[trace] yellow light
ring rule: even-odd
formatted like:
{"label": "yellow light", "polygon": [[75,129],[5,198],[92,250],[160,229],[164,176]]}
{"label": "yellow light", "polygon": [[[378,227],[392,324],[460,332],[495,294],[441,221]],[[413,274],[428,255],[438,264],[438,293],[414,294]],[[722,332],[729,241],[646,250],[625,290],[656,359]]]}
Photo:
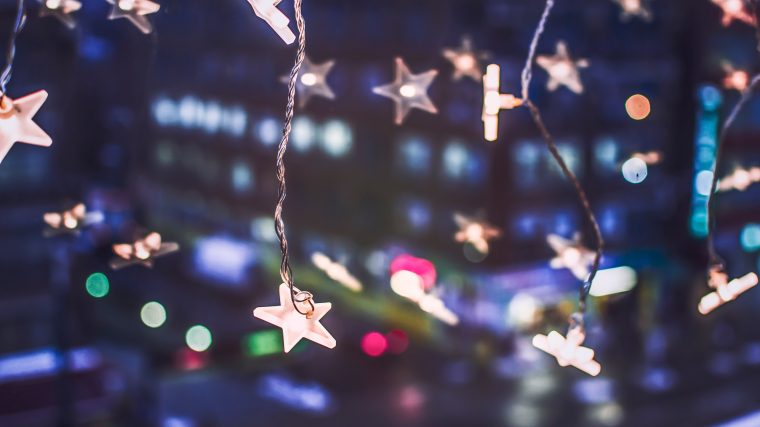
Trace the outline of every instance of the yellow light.
{"label": "yellow light", "polygon": [[58,9],[61,5],[61,0],[47,0],[46,3],[45,2],[47,8],[52,9]]}
{"label": "yellow light", "polygon": [[625,104],[626,112],[628,113],[629,117],[635,120],[642,120],[648,117],[651,111],[650,100],[649,102],[648,98],[640,94],[635,94],[628,98]]}
{"label": "yellow light", "polygon": [[407,98],[411,98],[415,96],[417,92],[415,87],[413,85],[405,84],[406,85],[402,85],[399,89],[399,93],[403,96]]}
{"label": "yellow light", "polygon": [[306,86],[314,86],[317,82],[317,78],[315,74],[311,73],[304,73],[301,77],[301,83]]}

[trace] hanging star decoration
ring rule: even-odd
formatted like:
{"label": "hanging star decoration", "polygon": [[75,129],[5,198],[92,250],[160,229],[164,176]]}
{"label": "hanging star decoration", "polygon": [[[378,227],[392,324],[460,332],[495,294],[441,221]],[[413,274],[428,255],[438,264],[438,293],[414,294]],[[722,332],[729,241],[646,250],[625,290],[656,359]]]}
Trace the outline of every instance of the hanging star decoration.
{"label": "hanging star decoration", "polygon": [[437,109],[428,96],[427,90],[439,72],[436,70],[431,70],[418,74],[412,74],[401,57],[395,59],[396,68],[394,82],[373,88],[373,93],[392,99],[395,103],[395,124],[401,125],[406,117],[413,108],[417,108],[433,114],[438,113]]}
{"label": "hanging star decoration", "polygon": [[[252,313],[256,317],[283,329],[284,350],[287,354],[303,337],[331,349],[336,346],[336,341],[320,321],[331,308],[331,303],[313,303],[311,294],[302,292],[295,288],[291,289],[287,284],[283,283],[279,288],[280,306],[257,307]],[[294,305],[299,303],[299,309]],[[304,310],[302,314],[299,310]]]}
{"label": "hanging star decoration", "polygon": [[[306,55],[296,82],[296,87],[298,98],[299,108],[304,108],[312,96],[320,96],[331,100],[335,99],[335,95],[327,82],[327,77],[336,62],[332,59],[321,64],[313,64]],[[289,75],[281,76],[281,82],[287,84],[290,78]]]}
{"label": "hanging star decoration", "polygon": [[652,17],[651,11],[645,1],[646,0],[612,0],[621,7],[621,18],[623,21],[627,21],[634,17],[638,17],[646,21],[651,21]]}
{"label": "hanging star decoration", "polygon": [[15,142],[20,142],[45,147],[49,147],[52,143],[51,137],[42,130],[32,119],[46,100],[48,95],[46,91],[42,90],[15,100],[5,96],[0,95],[0,163],[5,157]]}
{"label": "hanging star decoration", "polygon": [[113,7],[107,19],[112,20],[122,18],[126,18],[134,24],[139,30],[145,34],[151,33],[154,30],[152,25],[145,15],[156,13],[160,8],[159,4],[149,0],[107,0]]}
{"label": "hanging star decoration", "polygon": [[43,215],[43,219],[47,226],[44,232],[45,237],[49,237],[60,234],[73,234],[78,235],[83,228],[102,221],[103,217],[101,212],[88,212],[84,203],[78,203],[70,209],[59,212],[48,212]]}
{"label": "hanging star decoration", "polygon": [[76,21],[72,13],[81,9],[81,3],[76,0],[38,0],[41,4],[40,13],[40,17],[51,16],[56,18],[68,28],[72,29],[76,27]]}
{"label": "hanging star decoration", "polygon": [[496,64],[490,64],[487,68],[486,73],[483,77],[484,96],[483,101],[482,119],[484,126],[484,140],[491,142],[495,141],[498,137],[499,117],[499,112],[504,109],[513,109],[523,104],[523,100],[511,94],[504,94],[500,93],[500,67]]}
{"label": "hanging star decoration", "polygon": [[547,335],[539,334],[533,337],[532,343],[535,347],[555,357],[559,365],[563,367],[572,366],[592,376],[597,376],[601,371],[601,366],[598,362],[594,360],[594,350],[582,346],[585,339],[585,334],[581,326],[572,326],[569,330],[566,338],[556,331],[552,331]]}
{"label": "hanging star decoration", "polygon": [[758,284],[758,276],[753,272],[739,278],[734,279],[729,282],[727,275],[719,265],[710,269],[708,281],[709,287],[715,290],[708,294],[701,299],[698,305],[698,310],[701,314],[706,315],[721,306],[735,299],[745,292]]}
{"label": "hanging star decoration", "polygon": [[135,264],[140,264],[151,269],[156,258],[175,252],[179,250],[179,245],[174,242],[162,242],[162,238],[160,234],[156,232],[151,232],[146,237],[137,240],[132,243],[122,244],[114,244],[112,248],[117,257],[111,260],[110,265],[112,269],[117,270]]}
{"label": "hanging star decoration", "polygon": [[631,155],[631,158],[636,158],[642,160],[645,164],[650,165],[654,165],[660,163],[662,160],[663,154],[659,151],[650,151],[648,152],[636,152]]}
{"label": "hanging star decoration", "polygon": [[502,235],[502,231],[498,228],[481,219],[466,216],[459,213],[454,213],[454,220],[459,228],[454,237],[457,242],[471,244],[479,253],[486,255],[489,251],[489,241],[497,238]]}
{"label": "hanging star decoration", "polygon": [[582,245],[580,233],[575,233],[571,241],[555,234],[549,234],[547,237],[547,242],[554,252],[555,250],[556,256],[550,260],[550,268],[557,269],[565,268],[569,269],[578,280],[585,281],[590,272],[589,268],[593,261],[595,256],[594,252]]}
{"label": "hanging star decoration", "polygon": [[721,20],[723,26],[728,26],[735,20],[745,23],[752,26],[755,26],[755,19],[747,10],[744,0],[713,0],[711,2],[721,8],[723,12],[722,21]]}
{"label": "hanging star decoration", "polygon": [[280,2],[282,0],[248,0],[256,15],[267,23],[281,38],[287,45],[291,44],[295,41],[296,37],[292,30],[289,27],[290,19],[276,7]]}
{"label": "hanging star decoration", "polygon": [[570,56],[566,45],[564,41],[559,41],[556,46],[556,52],[553,56],[545,55],[539,55],[536,59],[537,64],[546,70],[549,75],[549,79],[547,83],[547,89],[554,92],[561,84],[573,92],[577,94],[583,93],[583,86],[580,77],[579,69],[586,68],[590,65],[589,61],[585,59],[573,60]]}
{"label": "hanging star decoration", "polygon": [[743,93],[746,91],[749,86],[750,79],[749,75],[746,71],[735,69],[732,64],[723,61],[722,67],[725,73],[725,76],[723,80],[723,87],[726,89],[733,89]]}
{"label": "hanging star decoration", "polygon": [[458,81],[464,77],[468,77],[477,82],[481,81],[483,74],[481,60],[489,57],[485,53],[475,51],[473,46],[472,41],[469,37],[463,37],[461,41],[461,46],[457,48],[449,48],[443,49],[442,54],[454,67],[453,80]]}
{"label": "hanging star decoration", "polygon": [[719,180],[717,188],[717,191],[722,192],[733,190],[743,191],[750,187],[753,183],[760,182],[760,167],[753,167],[749,169],[745,169],[738,166],[731,174]]}

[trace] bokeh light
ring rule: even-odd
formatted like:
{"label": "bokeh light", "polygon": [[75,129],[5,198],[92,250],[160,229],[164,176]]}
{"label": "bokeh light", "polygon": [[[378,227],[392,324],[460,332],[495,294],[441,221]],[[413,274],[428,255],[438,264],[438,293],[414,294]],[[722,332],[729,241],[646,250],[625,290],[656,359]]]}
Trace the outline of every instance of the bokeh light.
{"label": "bokeh light", "polygon": [[91,297],[98,298],[103,298],[108,294],[110,290],[110,286],[108,278],[102,273],[97,272],[92,274],[87,278],[86,283],[86,290]]}
{"label": "bokeh light", "polygon": [[392,354],[400,354],[404,352],[408,348],[409,344],[409,340],[408,336],[405,331],[398,329],[389,331],[386,335],[388,346],[388,352]]}
{"label": "bokeh light", "polygon": [[141,309],[140,316],[143,323],[150,328],[157,328],[163,325],[168,317],[165,308],[159,302],[152,301],[145,304]]}
{"label": "bokeh light", "polygon": [[646,163],[641,159],[637,157],[632,157],[622,164],[622,173],[625,180],[631,183],[636,184],[643,182],[646,178],[648,173],[648,168]]}
{"label": "bokeh light", "polygon": [[637,120],[642,120],[648,117],[651,111],[650,102],[648,98],[640,94],[635,94],[630,97],[626,100],[625,107],[626,111],[630,118]]}
{"label": "bokeh light", "polygon": [[388,342],[385,336],[377,332],[370,332],[363,337],[361,341],[361,347],[365,354],[371,357],[378,357],[385,353],[388,348]]}
{"label": "bokeh light", "polygon": [[743,227],[740,237],[740,240],[742,247],[745,251],[750,252],[760,249],[760,224],[748,224]]}
{"label": "bokeh light", "polygon": [[188,329],[185,338],[187,346],[192,350],[199,352],[205,351],[212,345],[212,335],[208,328],[202,325],[196,325]]}

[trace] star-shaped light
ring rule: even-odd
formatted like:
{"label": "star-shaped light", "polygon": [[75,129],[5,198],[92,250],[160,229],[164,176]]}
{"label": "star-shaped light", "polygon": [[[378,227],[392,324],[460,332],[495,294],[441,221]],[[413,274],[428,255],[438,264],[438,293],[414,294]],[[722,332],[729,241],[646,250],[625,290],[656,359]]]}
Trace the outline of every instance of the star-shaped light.
{"label": "star-shaped light", "polygon": [[547,237],[547,242],[557,255],[550,260],[550,267],[555,269],[568,268],[578,280],[586,280],[590,272],[589,268],[593,261],[595,255],[594,252],[582,245],[581,241],[580,234],[576,233],[571,241],[555,234],[549,234]]}
{"label": "star-shaped light", "polygon": [[749,86],[750,80],[750,76],[746,71],[735,69],[731,63],[724,62],[722,66],[725,73],[725,76],[723,80],[723,85],[725,89],[734,89],[742,93],[746,91]]}
{"label": "star-shaped light", "polygon": [[663,154],[659,151],[651,151],[647,152],[636,152],[631,155],[631,158],[636,158],[641,160],[648,165],[654,165],[660,163],[662,160]]}
{"label": "star-shaped light", "polygon": [[484,96],[483,101],[482,120],[484,124],[484,137],[488,142],[496,141],[498,136],[499,118],[499,112],[503,109],[513,109],[523,104],[523,100],[510,94],[504,94],[500,93],[500,67],[496,64],[492,64],[487,67],[486,73],[483,77]]}
{"label": "star-shaped light", "polygon": [[110,262],[111,269],[117,270],[135,264],[141,264],[146,267],[151,268],[155,258],[175,252],[179,250],[179,245],[174,242],[163,242],[160,234],[156,232],[151,232],[146,237],[127,244],[113,244],[113,252],[118,256]]}
{"label": "star-shaped light", "polygon": [[[335,64],[335,60],[330,60],[320,64],[313,64],[306,55],[296,82],[296,87],[298,98],[300,108],[304,108],[312,96],[320,96],[331,100],[335,98],[335,95],[326,81],[328,75]],[[288,84],[290,76],[286,75],[281,77],[281,82]]]}
{"label": "star-shaped light", "polygon": [[362,283],[354,276],[353,276],[343,264],[334,261],[324,254],[320,252],[313,253],[311,258],[312,262],[316,267],[324,272],[328,277],[354,292],[360,292],[363,288]]}
{"label": "star-shaped light", "polygon": [[110,20],[121,18],[126,18],[134,24],[139,30],[145,34],[151,33],[153,29],[152,25],[145,15],[156,13],[160,8],[159,4],[149,0],[106,0],[113,6],[108,18]]}
{"label": "star-shaped light", "polygon": [[731,174],[719,180],[717,188],[718,192],[723,192],[733,190],[743,191],[750,187],[753,183],[760,182],[760,167],[753,167],[749,169],[745,169],[738,166]]}
{"label": "star-shaped light", "polygon": [[48,95],[46,91],[42,90],[15,100],[5,96],[0,98],[0,163],[5,157],[15,142],[20,142],[47,147],[52,144],[52,138],[31,120],[46,100]]}
{"label": "star-shaped light", "polygon": [[103,218],[102,212],[87,212],[86,206],[82,203],[78,203],[70,209],[60,212],[48,212],[43,215],[43,220],[48,226],[44,232],[45,236],[48,237],[64,233],[78,234],[82,228],[95,223],[101,222]]}
{"label": "star-shaped light", "polygon": [[437,109],[428,96],[427,90],[439,72],[436,70],[431,70],[418,74],[412,74],[401,57],[395,59],[396,67],[394,82],[373,88],[373,93],[392,99],[395,103],[395,124],[401,125],[411,109],[416,108],[435,114],[437,113]]}
{"label": "star-shaped light", "polygon": [[502,233],[500,229],[481,219],[466,216],[459,213],[454,213],[454,219],[459,229],[454,236],[456,241],[462,243],[470,243],[476,250],[482,254],[487,254],[489,251],[489,241],[494,239],[500,237]]}
{"label": "star-shaped light", "polygon": [[276,7],[280,2],[282,0],[248,0],[249,3],[257,16],[265,21],[281,38],[287,44],[292,44],[295,40],[296,36],[288,26],[290,21],[289,18],[278,9]]}
{"label": "star-shaped light", "polygon": [[744,0],[712,0],[712,2],[722,9],[723,13],[722,22],[722,26],[728,26],[735,20],[737,20],[753,26],[755,25],[755,20],[751,13],[748,11]]}
{"label": "star-shaped light", "polygon": [[734,279],[729,282],[726,273],[720,268],[714,268],[710,270],[709,284],[714,291],[701,298],[698,307],[699,312],[705,316],[717,308],[735,299],[745,292],[758,284],[758,276],[753,272],[739,278]]}
{"label": "star-shaped light", "polygon": [[646,21],[650,21],[652,18],[651,12],[648,6],[645,2],[645,0],[612,0],[621,7],[621,18],[624,22],[634,17],[638,17]]}
{"label": "star-shaped light", "polygon": [[[331,303],[313,303],[313,307],[307,301],[298,302],[300,311],[308,313],[308,315],[300,314],[294,305],[289,286],[283,282],[279,288],[280,306],[257,307],[253,312],[254,316],[260,319],[279,327],[283,329],[284,350],[287,354],[303,337],[326,347],[333,349],[336,345],[336,341],[333,337],[319,321],[331,308]],[[296,288],[294,292],[300,292]]]}
{"label": "star-shaped light", "polygon": [[561,85],[565,86],[574,93],[579,94],[583,92],[583,86],[580,77],[579,69],[589,67],[589,61],[585,59],[573,60],[570,56],[566,45],[564,41],[559,41],[556,46],[556,52],[553,56],[545,55],[539,55],[536,60],[538,65],[546,70],[549,75],[549,79],[547,83],[547,90],[554,91]]}
{"label": "star-shaped light", "polygon": [[76,0],[38,0],[41,3],[40,16],[53,16],[70,29],[76,28],[76,21],[72,14],[72,12],[78,11],[81,7],[81,3]]}
{"label": "star-shaped light", "polygon": [[477,82],[481,81],[483,75],[481,61],[487,57],[484,53],[475,51],[473,47],[470,37],[463,37],[459,48],[447,48],[443,49],[442,54],[447,60],[451,62],[454,67],[453,80],[459,80],[464,77],[468,77]]}
{"label": "star-shaped light", "polygon": [[597,376],[601,371],[601,366],[598,362],[594,360],[594,351],[589,348],[581,346],[586,337],[581,327],[573,327],[568,332],[567,337],[563,337],[560,333],[553,331],[546,335],[539,334],[535,336],[532,341],[534,346],[543,351],[550,354],[556,358],[559,365],[563,367],[572,366],[592,376]]}

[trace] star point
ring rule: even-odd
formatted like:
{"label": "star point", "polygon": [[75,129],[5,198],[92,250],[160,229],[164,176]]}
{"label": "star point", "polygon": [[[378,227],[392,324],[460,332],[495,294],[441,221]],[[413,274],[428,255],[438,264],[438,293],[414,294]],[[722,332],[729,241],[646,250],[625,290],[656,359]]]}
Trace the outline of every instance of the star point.
{"label": "star point", "polygon": [[454,67],[453,80],[458,81],[464,77],[468,77],[477,82],[481,81],[483,74],[481,60],[488,56],[482,52],[476,51],[473,46],[472,41],[469,37],[463,37],[459,48],[447,48],[443,49],[442,54]]}
{"label": "star point", "polygon": [[401,57],[397,57],[395,60],[396,65],[395,78],[391,83],[373,88],[373,93],[392,99],[395,103],[395,123],[400,126],[411,110],[415,108],[423,110],[436,115],[438,111],[430,99],[427,93],[429,87],[438,74],[438,70],[431,70],[418,74],[412,74]]}
{"label": "star point", "polygon": [[46,147],[52,144],[52,138],[40,128],[32,119],[42,106],[48,96],[47,91],[41,90],[21,98],[13,100],[7,96],[0,98],[0,163],[4,159],[14,143],[19,142]]}
{"label": "star point", "polygon": [[107,19],[112,20],[122,18],[126,18],[142,32],[147,35],[153,31],[153,27],[151,23],[145,15],[152,14],[158,12],[160,8],[159,4],[149,0],[106,0],[113,6]]}
{"label": "star point", "polygon": [[[299,108],[304,108],[308,103],[312,96],[320,96],[331,100],[335,99],[335,95],[331,88],[327,82],[327,77],[335,64],[335,60],[329,60],[319,64],[314,63],[306,56],[296,81],[296,86]],[[281,77],[282,83],[288,83],[290,76],[286,75]]]}
{"label": "star point", "polygon": [[569,54],[567,47],[564,41],[559,41],[556,46],[556,51],[554,55],[539,55],[536,60],[537,64],[546,70],[549,75],[549,79],[547,83],[547,89],[554,92],[561,85],[566,87],[573,92],[580,95],[584,89],[580,77],[579,69],[586,68],[589,66],[589,61],[585,59],[574,60]]}
{"label": "star point", "polygon": [[53,16],[66,26],[67,28],[72,29],[76,27],[76,21],[72,13],[81,9],[81,3],[76,0],[38,0],[41,5],[40,12],[40,17]]}

